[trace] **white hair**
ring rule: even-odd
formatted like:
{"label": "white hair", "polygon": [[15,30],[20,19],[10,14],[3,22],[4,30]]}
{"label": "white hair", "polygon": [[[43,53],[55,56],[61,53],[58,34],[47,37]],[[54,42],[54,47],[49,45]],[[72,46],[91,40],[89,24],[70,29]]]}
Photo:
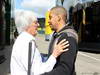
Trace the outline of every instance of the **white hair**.
{"label": "white hair", "polygon": [[20,10],[21,11],[17,11],[15,14],[15,22],[19,35],[23,30],[24,32],[24,30],[27,26],[31,25],[33,21],[37,21],[37,18],[32,11]]}

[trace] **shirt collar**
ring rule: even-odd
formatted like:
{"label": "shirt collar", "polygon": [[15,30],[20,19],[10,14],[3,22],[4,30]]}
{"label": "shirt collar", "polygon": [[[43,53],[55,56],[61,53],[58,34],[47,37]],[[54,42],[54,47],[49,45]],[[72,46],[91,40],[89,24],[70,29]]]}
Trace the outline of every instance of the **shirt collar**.
{"label": "shirt collar", "polygon": [[28,39],[33,40],[35,40],[35,37],[28,33],[29,32],[24,31],[23,34],[27,36],[24,36]]}

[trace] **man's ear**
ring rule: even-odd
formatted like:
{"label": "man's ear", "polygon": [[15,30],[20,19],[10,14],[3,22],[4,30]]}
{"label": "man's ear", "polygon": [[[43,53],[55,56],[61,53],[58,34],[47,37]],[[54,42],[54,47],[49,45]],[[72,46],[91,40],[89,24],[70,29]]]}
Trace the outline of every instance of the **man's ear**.
{"label": "man's ear", "polygon": [[58,16],[58,21],[62,20],[61,19],[61,16],[59,14]]}

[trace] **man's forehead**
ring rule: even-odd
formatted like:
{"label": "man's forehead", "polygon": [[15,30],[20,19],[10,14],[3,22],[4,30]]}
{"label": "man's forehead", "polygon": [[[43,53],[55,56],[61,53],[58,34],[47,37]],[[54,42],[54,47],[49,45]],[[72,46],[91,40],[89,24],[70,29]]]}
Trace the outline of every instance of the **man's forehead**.
{"label": "man's forehead", "polygon": [[50,14],[54,14],[55,12],[56,11],[52,10],[51,9]]}
{"label": "man's forehead", "polygon": [[52,16],[57,14],[53,11],[50,11],[50,14],[48,15]]}

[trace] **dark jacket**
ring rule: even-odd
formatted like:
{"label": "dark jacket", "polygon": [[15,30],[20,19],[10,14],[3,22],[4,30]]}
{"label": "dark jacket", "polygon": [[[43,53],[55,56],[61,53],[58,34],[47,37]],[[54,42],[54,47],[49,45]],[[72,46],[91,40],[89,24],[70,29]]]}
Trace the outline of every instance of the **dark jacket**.
{"label": "dark jacket", "polygon": [[73,28],[69,26],[65,26],[65,27],[58,32],[59,33],[54,32],[53,36],[53,40],[52,38],[49,49],[49,54],[51,54],[53,49],[53,46],[55,42],[59,43],[62,39],[65,39],[69,41],[70,47],[69,45],[69,50],[61,54],[57,59],[57,63],[52,71],[41,75],[76,75],[75,72],[75,65],[76,55],[77,57],[78,46],[76,45],[78,45],[75,37],[71,36],[68,35],[70,34],[67,34],[66,30],[69,29],[73,29]]}

